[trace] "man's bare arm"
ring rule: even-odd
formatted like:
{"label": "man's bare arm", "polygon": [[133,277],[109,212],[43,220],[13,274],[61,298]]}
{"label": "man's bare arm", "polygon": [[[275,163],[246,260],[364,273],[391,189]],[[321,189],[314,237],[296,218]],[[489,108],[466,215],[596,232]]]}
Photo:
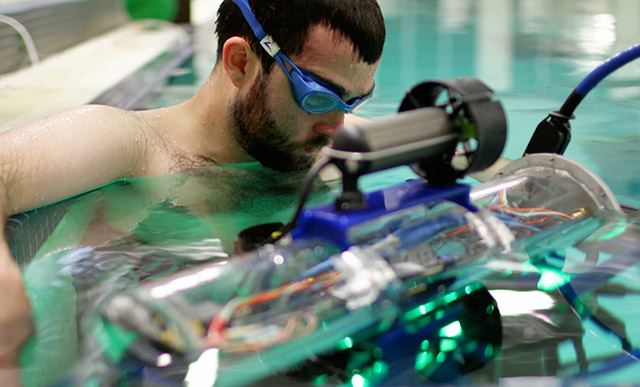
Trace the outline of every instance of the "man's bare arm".
{"label": "man's bare arm", "polygon": [[144,140],[133,114],[103,106],[86,106],[69,110],[0,134],[0,384],[12,385],[19,382],[18,371],[20,351],[33,329],[29,299],[26,295],[21,271],[11,254],[4,234],[5,224],[10,215],[47,204],[87,190],[121,177],[135,174],[137,168],[144,168]]}
{"label": "man's bare arm", "polygon": [[3,180],[7,193],[6,204],[9,215],[48,204],[101,185],[118,178],[133,174],[142,162],[141,157],[143,140],[138,139],[141,135],[131,113],[104,106],[86,106],[68,110],[52,116],[0,134],[0,176]]}

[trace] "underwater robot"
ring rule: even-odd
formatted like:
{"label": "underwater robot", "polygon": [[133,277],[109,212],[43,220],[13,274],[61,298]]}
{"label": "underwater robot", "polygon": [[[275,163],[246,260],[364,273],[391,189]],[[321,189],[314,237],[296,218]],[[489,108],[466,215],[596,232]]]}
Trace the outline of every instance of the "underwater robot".
{"label": "underwater robot", "polygon": [[[473,78],[423,82],[408,91],[397,114],[374,122],[340,128],[323,157],[310,169],[297,211],[289,224],[267,225],[248,230],[240,243],[245,251],[231,259],[214,261],[110,296],[100,305],[98,318],[93,322],[96,343],[103,349],[103,371],[87,375],[85,379],[114,384],[126,379],[156,385],[220,386],[285,384],[320,385],[411,385],[435,382],[451,383],[485,369],[503,348],[508,348],[511,312],[503,310],[498,284],[508,281],[535,289],[554,289],[573,316],[592,320],[620,340],[620,355],[615,364],[637,361],[638,351],[621,330],[608,324],[580,298],[617,274],[635,265],[640,255],[640,243],[627,215],[638,210],[621,206],[603,180],[580,164],[562,156],[570,137],[569,121],[577,104],[603,77],[640,55],[640,46],[635,46],[598,68],[575,91],[561,110],[552,113],[539,125],[523,157],[509,163],[485,183],[473,187],[458,182],[463,176],[486,169],[498,160],[506,141],[506,120],[502,106],[488,86]],[[327,166],[337,167],[342,175],[342,191],[332,204],[311,208],[303,206],[314,179]],[[357,187],[360,176],[400,165],[410,165],[420,178],[366,194]],[[577,349],[577,372],[565,371],[566,378],[583,376],[593,370]],[[604,252],[610,258],[576,266],[576,255],[587,261]],[[601,360],[601,368],[614,365]],[[623,241],[612,248],[610,240]]]}

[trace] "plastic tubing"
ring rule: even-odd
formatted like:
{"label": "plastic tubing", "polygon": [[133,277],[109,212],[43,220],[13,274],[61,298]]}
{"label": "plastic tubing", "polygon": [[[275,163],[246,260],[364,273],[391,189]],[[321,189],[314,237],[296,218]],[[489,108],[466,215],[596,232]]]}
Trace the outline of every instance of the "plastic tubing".
{"label": "plastic tubing", "polygon": [[35,65],[39,63],[39,58],[35,46],[34,42],[31,36],[28,31],[20,22],[13,18],[6,15],[0,14],[0,21],[11,26],[20,36],[22,38],[25,45],[32,65]]}
{"label": "plastic tubing", "polygon": [[619,68],[632,61],[640,57],[640,43],[639,43],[620,53],[612,57],[592,71],[586,78],[582,80],[567,99],[560,109],[559,113],[568,119],[572,116],[575,109],[581,101],[599,82]]}

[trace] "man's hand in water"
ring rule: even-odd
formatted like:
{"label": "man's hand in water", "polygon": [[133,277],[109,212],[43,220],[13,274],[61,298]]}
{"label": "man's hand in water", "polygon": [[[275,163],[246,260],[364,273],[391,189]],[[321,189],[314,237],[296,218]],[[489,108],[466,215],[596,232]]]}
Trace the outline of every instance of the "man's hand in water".
{"label": "man's hand in water", "polygon": [[33,331],[33,322],[29,300],[26,294],[21,271],[11,254],[4,235],[0,234],[0,375],[9,368],[18,368],[20,350]]}

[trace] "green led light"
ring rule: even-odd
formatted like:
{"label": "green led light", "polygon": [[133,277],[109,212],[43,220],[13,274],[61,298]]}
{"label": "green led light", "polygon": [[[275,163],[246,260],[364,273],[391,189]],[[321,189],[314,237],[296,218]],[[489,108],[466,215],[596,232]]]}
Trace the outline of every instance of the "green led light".
{"label": "green led light", "polygon": [[486,314],[488,315],[492,314],[495,308],[494,305],[491,304],[487,306],[486,310]]}
{"label": "green led light", "polygon": [[441,363],[443,363],[446,359],[446,354],[444,352],[440,352],[437,356],[436,358],[436,362]]}
{"label": "green led light", "polygon": [[353,339],[347,336],[345,338],[338,342],[337,346],[339,350],[344,350],[349,349],[353,347]]}
{"label": "green led light", "polygon": [[404,318],[407,320],[412,320],[419,317],[423,316],[430,312],[434,310],[436,306],[436,303],[432,301],[410,310],[404,314]]}
{"label": "green led light", "polygon": [[445,337],[451,337],[449,338],[457,337],[461,336],[462,332],[462,328],[460,322],[456,321],[440,329],[440,336]]}
{"label": "green led light", "polygon": [[455,350],[457,347],[457,343],[455,340],[451,339],[442,339],[440,343],[440,351],[443,352],[449,352]]}
{"label": "green led light", "polygon": [[450,303],[458,299],[458,295],[454,292],[455,293],[450,293],[445,296],[444,299],[446,303]]}
{"label": "green led light", "polygon": [[415,319],[423,315],[423,313],[421,313],[420,308],[415,308],[413,309],[408,311],[403,315],[404,319],[410,321]]}
{"label": "green led light", "polygon": [[488,345],[485,350],[485,356],[487,359],[492,358],[493,354],[493,347],[492,345]]}
{"label": "green led light", "polygon": [[366,387],[369,385],[368,380],[361,375],[357,374],[355,374],[351,379],[351,383],[353,387]]}
{"label": "green led light", "polygon": [[420,371],[422,370],[433,361],[434,358],[432,352],[428,352],[424,351],[426,352],[420,352],[416,357],[415,365],[415,369],[416,371]]}
{"label": "green led light", "polygon": [[379,361],[375,362],[372,368],[373,373],[376,374],[386,374],[388,370],[388,367],[386,363],[382,361]]}
{"label": "green led light", "polygon": [[459,295],[462,296],[463,292],[467,294],[471,294],[473,292],[482,288],[482,284],[477,282],[466,286],[463,290],[463,291],[458,292]]}
{"label": "green led light", "polygon": [[429,340],[426,340],[422,341],[420,346],[421,350],[425,351],[428,350],[429,346]]}

